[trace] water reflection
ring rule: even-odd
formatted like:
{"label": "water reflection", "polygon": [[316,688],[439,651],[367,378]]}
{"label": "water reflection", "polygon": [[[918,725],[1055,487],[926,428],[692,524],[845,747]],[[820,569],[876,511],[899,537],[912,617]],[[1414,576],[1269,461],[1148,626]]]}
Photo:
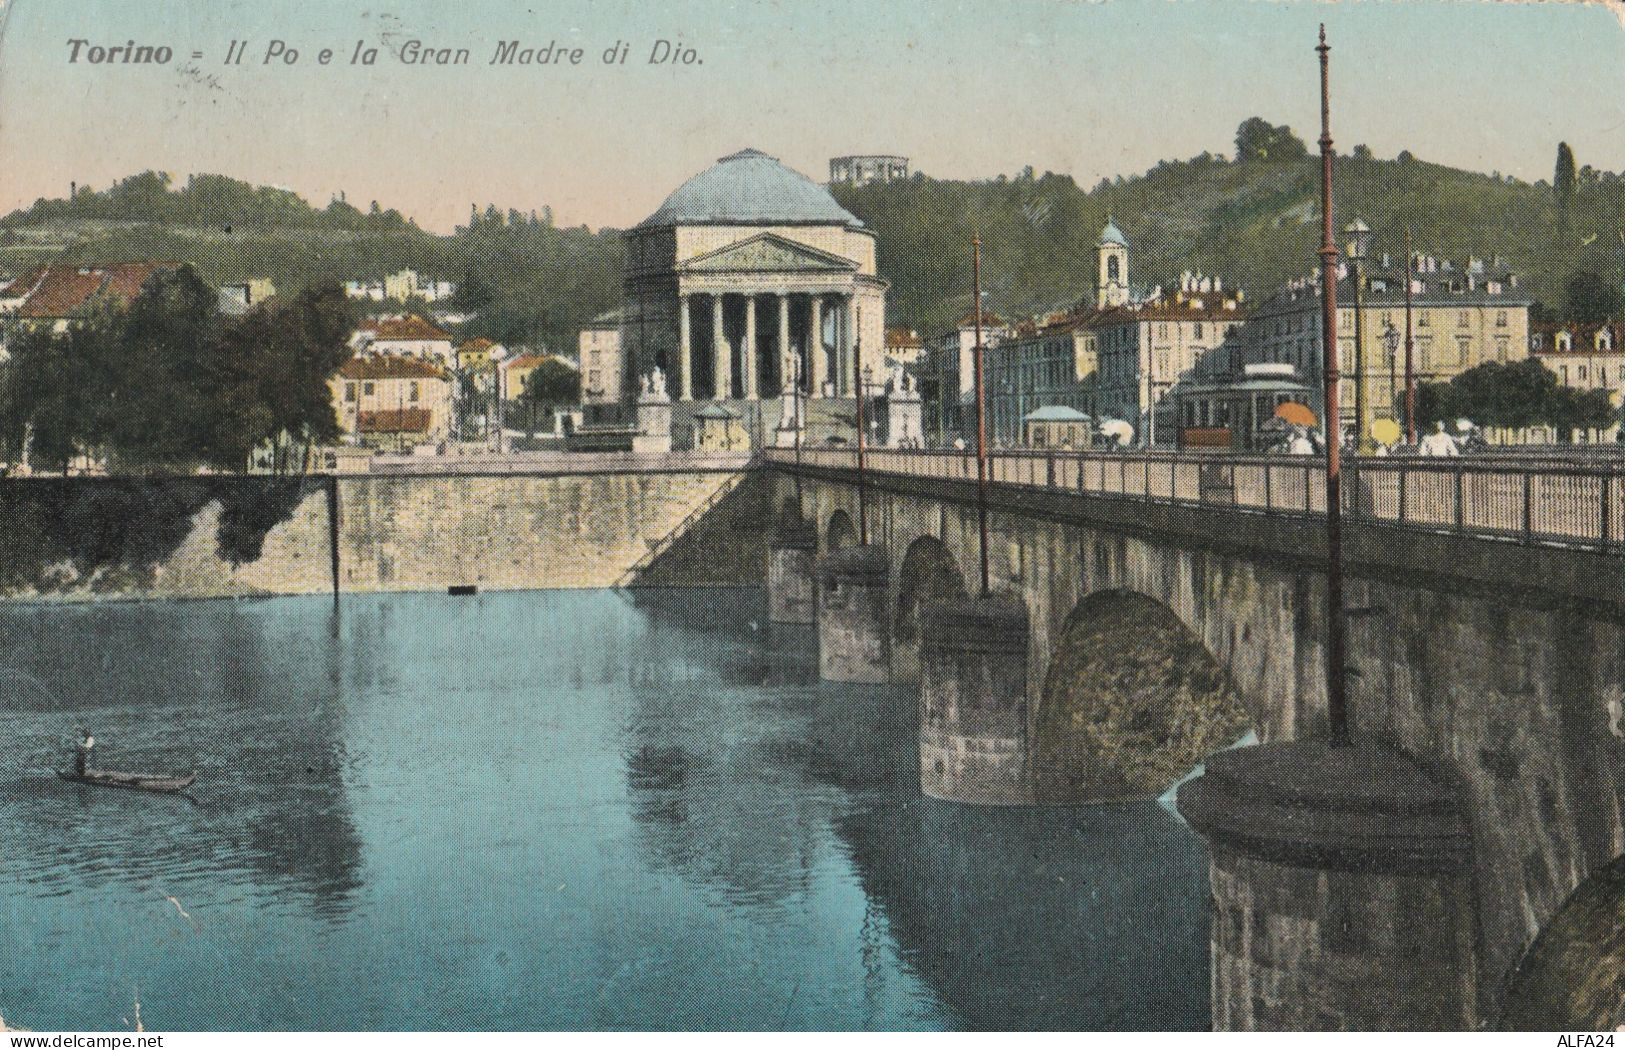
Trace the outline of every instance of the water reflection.
{"label": "water reflection", "polygon": [[[625,758],[628,791],[644,848],[695,884],[739,906],[781,903],[809,890],[811,868],[834,847],[852,866],[867,898],[858,948],[868,982],[882,980],[880,960],[892,944],[962,1026],[977,1028],[1205,1028],[1207,1023],[1206,859],[1198,841],[1155,804],[1078,808],[977,809],[925,800],[918,791],[914,709],[908,688],[836,686],[817,682],[816,636],[806,627],[765,636],[751,623],[751,610],[710,603],[696,616],[650,602],[649,666],[640,676]],[[710,645],[715,657],[677,678],[662,673],[668,654]],[[739,667],[774,666],[780,683],[769,696],[755,695]]]}
{"label": "water reflection", "polygon": [[[0,734],[9,749],[0,780],[13,819],[0,872],[24,882],[56,884],[69,874],[91,886],[115,881],[180,894],[193,879],[248,886],[331,917],[341,916],[358,880],[361,848],[346,798],[340,641],[320,619],[289,615],[275,603],[180,603],[143,606],[37,607],[8,611],[0,621],[7,672],[0,675]],[[68,766],[73,729],[82,723],[99,739],[94,763],[107,768],[160,771],[197,770],[200,780],[191,797],[159,797],[62,783],[51,770]],[[45,688],[18,688],[19,681],[38,682]]]}
{"label": "water reflection", "polygon": [[1071,809],[998,809],[965,807],[923,798],[864,806],[836,821],[868,897],[880,906],[906,963],[923,977],[968,1028],[1093,1029],[1205,1029],[1208,1025],[1205,854],[1155,803]]}
{"label": "water reflection", "polygon": [[[336,620],[329,599],[0,609],[5,659],[50,686],[51,697],[0,675],[0,827],[7,829],[0,876],[0,1011],[31,1028],[115,1026],[138,987],[152,1024],[181,1029],[901,1028],[1129,1025],[1186,1027],[1206,1006],[1204,888],[1198,842],[1155,809],[1019,812],[934,807],[919,799],[913,703],[906,690],[820,683],[812,629],[768,625],[759,591],[623,593],[345,596]],[[195,805],[185,799],[85,789],[54,778],[77,723],[94,729],[110,767],[200,770]]]}

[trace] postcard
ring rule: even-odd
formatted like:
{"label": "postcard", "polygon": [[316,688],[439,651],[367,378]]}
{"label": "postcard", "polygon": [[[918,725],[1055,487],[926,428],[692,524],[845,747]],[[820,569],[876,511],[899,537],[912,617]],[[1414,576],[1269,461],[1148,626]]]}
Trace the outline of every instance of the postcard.
{"label": "postcard", "polygon": [[1067,0],[584,0],[267,4],[236,0],[2,0],[0,20],[0,1028],[13,1045],[202,1046],[277,1032],[355,1033],[708,1032],[1539,1032],[1565,1046],[1609,1046],[1625,1014],[1625,9],[1612,3]]}

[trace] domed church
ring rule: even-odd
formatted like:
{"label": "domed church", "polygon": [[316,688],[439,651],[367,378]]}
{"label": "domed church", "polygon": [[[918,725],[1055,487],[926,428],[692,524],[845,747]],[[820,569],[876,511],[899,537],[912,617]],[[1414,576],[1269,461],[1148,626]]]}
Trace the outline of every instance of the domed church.
{"label": "domed church", "polygon": [[[623,399],[635,399],[641,379],[658,367],[666,374],[666,386],[676,402],[707,400],[755,402],[777,398],[793,377],[810,398],[853,396],[855,367],[872,366],[881,383],[886,283],[876,276],[876,236],[816,183],[756,149],[746,149],[726,157],[678,187],[654,213],[628,233],[621,328]],[[759,421],[760,407],[748,405],[745,415]]]}

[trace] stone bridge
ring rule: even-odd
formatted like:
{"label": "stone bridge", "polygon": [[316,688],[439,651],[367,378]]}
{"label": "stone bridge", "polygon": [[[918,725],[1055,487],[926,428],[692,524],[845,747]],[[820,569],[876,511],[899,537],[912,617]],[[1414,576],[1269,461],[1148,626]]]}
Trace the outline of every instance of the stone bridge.
{"label": "stone bridge", "polygon": [[[957,456],[874,454],[860,487],[850,451],[769,454],[777,499],[790,517],[773,548],[769,586],[776,618],[807,618],[814,553],[822,656],[827,677],[922,681],[921,777],[926,792],[971,803],[1075,802],[1158,795],[1205,757],[1253,733],[1265,746],[1225,752],[1180,800],[1212,856],[1214,1021],[1217,1028],[1608,1026],[1619,1023],[1625,928],[1615,860],[1625,853],[1625,638],[1617,481],[1607,470],[1368,464],[1351,482],[1343,550],[1354,749],[1326,749],[1326,548],[1313,464],[1228,464],[1210,457],[1006,457],[996,465],[986,504],[990,585],[1006,605],[965,614],[979,588],[981,544],[974,462]],[[1612,954],[1615,963],[1602,978],[1571,967]]]}

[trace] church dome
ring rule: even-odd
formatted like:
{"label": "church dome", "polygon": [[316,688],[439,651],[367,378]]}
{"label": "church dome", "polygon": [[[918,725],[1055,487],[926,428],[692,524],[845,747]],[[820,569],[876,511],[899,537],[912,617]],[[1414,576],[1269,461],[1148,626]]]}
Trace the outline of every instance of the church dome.
{"label": "church dome", "polygon": [[1108,220],[1101,233],[1099,244],[1103,246],[1110,244],[1127,247],[1126,238],[1111,216],[1108,216]]}
{"label": "church dome", "polygon": [[681,184],[640,227],[722,224],[812,224],[860,227],[864,224],[837,203],[826,189],[771,157],[752,148],[721,158],[716,164]]}

